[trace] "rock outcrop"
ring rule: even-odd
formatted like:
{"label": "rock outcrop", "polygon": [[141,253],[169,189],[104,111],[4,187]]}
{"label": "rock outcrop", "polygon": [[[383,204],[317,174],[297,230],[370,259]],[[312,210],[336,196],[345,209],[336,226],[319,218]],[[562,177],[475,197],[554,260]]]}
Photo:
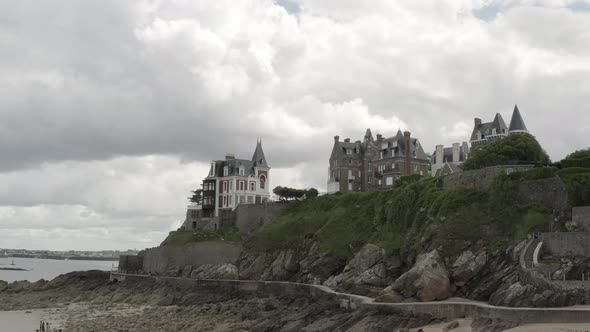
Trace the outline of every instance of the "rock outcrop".
{"label": "rock outcrop", "polygon": [[452,277],[456,286],[463,286],[480,272],[486,263],[486,254],[484,250],[476,256],[472,251],[468,250],[460,255],[454,263],[452,267],[453,268]]}
{"label": "rock outcrop", "polygon": [[201,265],[193,269],[190,275],[191,278],[200,279],[217,279],[234,280],[239,279],[238,269],[235,265],[231,264],[204,264],[206,265]]}
{"label": "rock outcrop", "polygon": [[346,266],[341,274],[331,277],[323,284],[337,290],[349,292],[361,295],[373,296],[380,292],[382,288],[392,283],[395,277],[399,275],[399,269],[401,262],[393,256],[387,257],[384,249],[372,244],[367,244],[352,258]]}
{"label": "rock outcrop", "polygon": [[574,305],[576,301],[575,297],[563,292],[550,289],[543,289],[530,285],[524,285],[519,282],[509,285],[505,285],[492,294],[489,300],[490,304],[499,306],[516,307],[560,307]]}
{"label": "rock outcrop", "polygon": [[407,298],[411,297],[415,297],[421,301],[443,300],[451,296],[449,274],[448,273],[438,251],[435,250],[418,256],[417,260],[413,267],[396,280],[392,285],[392,289],[398,292]]}

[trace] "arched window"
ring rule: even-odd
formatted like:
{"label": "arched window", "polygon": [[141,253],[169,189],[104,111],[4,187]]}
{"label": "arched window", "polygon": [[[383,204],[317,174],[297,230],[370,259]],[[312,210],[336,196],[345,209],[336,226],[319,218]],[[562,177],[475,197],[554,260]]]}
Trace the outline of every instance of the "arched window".
{"label": "arched window", "polygon": [[265,189],[265,185],[266,179],[264,175],[261,175],[260,178],[260,189]]}

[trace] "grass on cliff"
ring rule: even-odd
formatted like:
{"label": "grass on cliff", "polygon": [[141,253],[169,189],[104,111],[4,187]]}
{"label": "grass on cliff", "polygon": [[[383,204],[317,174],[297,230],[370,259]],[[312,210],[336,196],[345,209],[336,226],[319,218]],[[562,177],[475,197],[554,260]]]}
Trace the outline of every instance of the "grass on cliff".
{"label": "grass on cliff", "polygon": [[500,176],[488,190],[481,190],[461,188],[442,191],[440,179],[433,178],[400,182],[393,190],[320,196],[315,199],[300,202],[272,224],[266,226],[246,241],[245,246],[250,252],[269,252],[282,249],[294,248],[303,244],[306,239],[315,239],[323,250],[344,258],[351,258],[365,243],[373,243],[385,248],[388,252],[399,251],[405,256],[436,248],[441,250],[444,255],[453,256],[477,241],[482,241],[491,248],[522,239],[531,231],[545,229],[550,221],[549,212],[540,207],[516,204],[513,198],[518,181],[524,179],[517,176]]}
{"label": "grass on cliff", "polygon": [[192,243],[206,241],[226,241],[237,242],[242,241],[242,237],[237,228],[235,227],[223,227],[216,231],[203,231],[205,230],[189,232],[191,231],[179,231],[171,232],[161,244],[161,246],[183,246]]}

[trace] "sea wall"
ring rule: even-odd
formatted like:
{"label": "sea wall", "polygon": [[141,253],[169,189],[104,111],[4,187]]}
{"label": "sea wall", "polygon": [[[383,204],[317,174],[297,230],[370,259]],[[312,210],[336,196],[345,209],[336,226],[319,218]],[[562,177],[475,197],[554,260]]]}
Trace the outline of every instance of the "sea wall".
{"label": "sea wall", "polygon": [[558,257],[568,257],[577,256],[590,257],[590,232],[553,232],[551,233],[541,233],[539,238],[543,243],[543,250],[553,256]]}
{"label": "sea wall", "polygon": [[478,319],[496,319],[513,322],[520,324],[547,323],[590,323],[590,316],[587,309],[573,307],[557,308],[513,308],[492,306],[484,303],[465,300],[432,302],[398,303],[376,303],[371,299],[366,297],[335,292],[326,286],[285,282],[228,280],[204,280],[181,278],[137,276],[113,273],[110,278],[119,282],[140,282],[150,279],[156,282],[169,284],[186,292],[211,292],[228,294],[233,297],[238,298],[247,296],[264,298],[269,297],[282,297],[286,296],[294,299],[302,297],[323,300],[333,301],[352,311],[368,307],[381,309],[394,315],[397,310],[407,312],[417,315],[429,315],[435,319],[448,320],[467,317]]}
{"label": "sea wall", "polygon": [[225,263],[236,264],[239,257],[242,251],[242,244],[234,242],[214,241],[207,241],[203,242],[198,242],[184,246],[168,246],[149,249],[142,253],[143,259],[143,272],[148,273],[161,275],[166,273],[170,268],[182,269],[186,266],[197,266],[207,264],[221,264]]}

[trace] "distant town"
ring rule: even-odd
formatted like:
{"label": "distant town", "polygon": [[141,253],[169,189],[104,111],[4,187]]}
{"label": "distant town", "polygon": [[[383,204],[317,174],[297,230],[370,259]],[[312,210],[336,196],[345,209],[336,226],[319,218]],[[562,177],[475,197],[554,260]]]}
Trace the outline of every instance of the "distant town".
{"label": "distant town", "polygon": [[6,258],[10,257],[17,258],[31,258],[46,259],[69,260],[98,260],[111,261],[109,260],[117,261],[121,255],[136,255],[139,251],[130,249],[125,251],[114,250],[92,251],[76,251],[72,250],[68,251],[33,250],[23,249],[6,249],[0,248],[0,258]]}

